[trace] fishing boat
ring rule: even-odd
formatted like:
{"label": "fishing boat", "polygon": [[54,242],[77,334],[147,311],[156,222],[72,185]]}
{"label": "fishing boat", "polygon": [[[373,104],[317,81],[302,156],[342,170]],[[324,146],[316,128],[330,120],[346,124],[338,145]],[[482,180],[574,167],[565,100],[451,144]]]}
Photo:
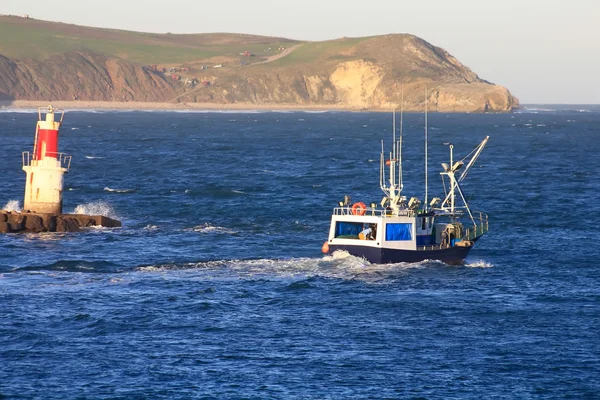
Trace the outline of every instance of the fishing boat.
{"label": "fishing boat", "polygon": [[[423,202],[417,197],[408,197],[403,195],[402,159],[402,121],[400,125],[400,134],[396,137],[396,120],[394,111],[393,124],[393,148],[385,157],[383,140],[381,144],[380,167],[380,187],[384,194],[380,203],[370,203],[368,207],[363,201],[353,202],[348,195],[333,210],[328,238],[322,247],[323,253],[331,253],[340,250],[378,264],[438,260],[448,264],[463,264],[465,259],[477,241],[488,231],[488,217],[486,213],[471,211],[461,188],[461,184],[488,142],[489,135],[465,157],[455,160],[453,152],[454,146],[448,143],[449,151],[449,162],[443,162],[441,172],[444,189],[443,197],[434,197],[429,202],[427,179],[427,114],[425,114],[425,193]],[[389,167],[389,172],[386,177],[386,171]]]}

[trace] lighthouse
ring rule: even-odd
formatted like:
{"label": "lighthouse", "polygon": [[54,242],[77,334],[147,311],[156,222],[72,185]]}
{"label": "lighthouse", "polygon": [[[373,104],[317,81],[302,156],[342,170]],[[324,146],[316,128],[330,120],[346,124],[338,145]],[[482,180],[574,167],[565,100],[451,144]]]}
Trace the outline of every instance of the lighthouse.
{"label": "lighthouse", "polygon": [[64,115],[64,111],[54,109],[51,105],[46,108],[39,108],[34,143],[33,152],[26,151],[22,153],[22,168],[26,173],[26,178],[24,206],[22,211],[16,211],[0,210],[0,233],[76,232],[86,228],[99,226],[113,228],[121,226],[121,222],[117,220],[104,215],[68,214],[62,214],[63,175],[69,171],[71,160],[71,156],[59,152],[58,143],[59,131]]}
{"label": "lighthouse", "polygon": [[49,214],[62,214],[63,175],[68,172],[70,167],[71,157],[59,152],[58,147],[59,130],[64,116],[64,111],[54,109],[51,105],[46,108],[38,108],[38,119],[34,142],[33,153],[23,152],[23,169],[26,173],[26,181],[24,203],[23,209],[30,212]]}

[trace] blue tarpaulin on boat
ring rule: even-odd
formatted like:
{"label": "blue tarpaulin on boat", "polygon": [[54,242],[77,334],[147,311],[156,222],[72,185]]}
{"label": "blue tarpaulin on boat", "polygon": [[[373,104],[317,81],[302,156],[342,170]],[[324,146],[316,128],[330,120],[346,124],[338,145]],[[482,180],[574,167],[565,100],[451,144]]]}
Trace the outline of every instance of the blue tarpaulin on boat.
{"label": "blue tarpaulin on boat", "polygon": [[336,232],[335,237],[345,236],[344,237],[350,236],[354,236],[358,237],[358,235],[363,229],[363,224],[361,223],[337,222],[336,227]]}
{"label": "blue tarpaulin on boat", "polygon": [[412,240],[412,223],[387,223],[386,226],[386,241],[401,241]]}

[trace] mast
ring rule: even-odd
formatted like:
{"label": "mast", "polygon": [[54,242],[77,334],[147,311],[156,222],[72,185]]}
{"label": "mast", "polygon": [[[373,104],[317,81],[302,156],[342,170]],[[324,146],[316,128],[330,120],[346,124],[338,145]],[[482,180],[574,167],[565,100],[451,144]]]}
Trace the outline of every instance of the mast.
{"label": "mast", "polygon": [[[389,202],[389,206],[393,211],[397,215],[399,209],[402,203],[402,198],[401,194],[403,189],[402,172],[402,144],[403,104],[402,104],[400,122],[400,133],[397,137],[396,118],[396,109],[393,110],[393,130],[392,134],[393,140],[392,149],[389,153],[389,158],[386,162],[386,155],[384,151],[383,139],[381,143],[380,168],[380,187],[386,196],[381,203],[383,207],[385,202]],[[385,167],[389,165],[389,179],[386,179]],[[402,89],[402,101],[403,103],[403,87]]]}
{"label": "mast", "polygon": [[403,128],[403,84],[401,87],[401,104],[400,127],[400,132],[398,144],[398,157],[399,161],[398,168],[398,173],[400,193],[402,192],[403,188],[402,164],[402,150]]}
{"label": "mast", "polygon": [[396,176],[395,172],[396,172],[395,166],[396,158],[396,111],[394,108],[393,115],[393,142],[392,151],[390,155],[390,197],[396,197],[395,189],[396,191]]}
{"label": "mast", "polygon": [[[454,217],[457,213],[457,208],[464,208],[475,225],[475,221],[471,213],[470,209],[462,191],[459,183],[466,177],[467,173],[471,168],[483,150],[489,139],[488,135],[471,153],[460,160],[455,162],[453,156],[453,145],[449,143],[450,159],[450,164],[442,163],[444,171],[440,173],[443,176],[448,176],[450,183],[450,189],[445,198],[441,204],[440,209],[450,213],[450,215]],[[464,166],[464,162],[468,157],[472,157],[464,169],[460,177],[456,178],[456,172]],[[461,207],[457,207],[455,199],[457,192],[458,192],[464,205]]]}
{"label": "mast", "polygon": [[427,117],[428,109],[427,87],[425,87],[425,194],[424,209],[427,210],[428,208],[428,129],[427,131],[428,125]]}
{"label": "mast", "polygon": [[455,211],[455,188],[457,185],[454,172],[453,151],[453,147],[455,147],[451,144],[449,145],[450,153],[450,159],[451,173],[450,171],[451,184],[450,197],[451,205],[450,210],[452,215],[454,215]]}

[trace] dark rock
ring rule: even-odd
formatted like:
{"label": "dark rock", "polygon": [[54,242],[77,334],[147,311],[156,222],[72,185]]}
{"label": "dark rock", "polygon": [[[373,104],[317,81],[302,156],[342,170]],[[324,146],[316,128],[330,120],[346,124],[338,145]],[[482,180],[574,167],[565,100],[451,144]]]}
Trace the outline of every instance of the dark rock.
{"label": "dark rock", "polygon": [[44,214],[42,217],[45,230],[46,231],[51,232],[55,232],[56,230],[56,226],[57,216],[52,214]]}
{"label": "dark rock", "polygon": [[0,221],[0,233],[7,233],[11,232],[8,223],[3,221]]}
{"label": "dark rock", "polygon": [[8,216],[8,222],[10,226],[10,229],[14,232],[19,232],[23,230],[24,228],[24,219],[25,219],[23,215],[18,213],[10,213]]}
{"label": "dark rock", "polygon": [[41,232],[45,231],[44,225],[43,222],[43,218],[39,215],[31,214],[29,214],[25,216],[25,228],[27,231],[36,232]]}
{"label": "dark rock", "polygon": [[80,230],[79,222],[75,219],[67,216],[62,215],[64,216],[58,216],[57,220],[56,229],[57,232],[76,232]]}
{"label": "dark rock", "polygon": [[121,222],[104,216],[94,216],[78,214],[47,214],[28,212],[11,212],[0,209],[0,233],[25,232],[75,232],[79,231],[83,228],[94,226],[115,227],[121,227]]}
{"label": "dark rock", "polygon": [[95,218],[98,218],[98,222],[97,224],[104,227],[120,227],[122,226],[120,221],[112,219],[108,217],[102,216],[98,216]]}

